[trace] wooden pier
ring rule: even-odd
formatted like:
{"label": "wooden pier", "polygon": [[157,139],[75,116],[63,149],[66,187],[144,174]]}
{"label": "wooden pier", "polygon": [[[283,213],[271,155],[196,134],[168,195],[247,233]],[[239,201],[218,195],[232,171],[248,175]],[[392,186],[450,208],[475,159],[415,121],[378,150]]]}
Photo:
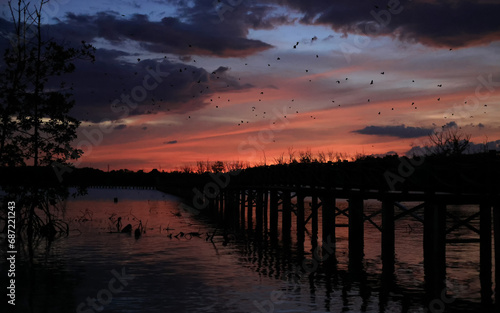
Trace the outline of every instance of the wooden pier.
{"label": "wooden pier", "polygon": [[[438,193],[367,190],[302,186],[229,186],[221,191],[210,204],[210,210],[218,215],[220,222],[235,229],[251,231],[256,238],[267,236],[272,241],[288,246],[292,244],[292,238],[298,239],[295,243],[300,254],[304,247],[306,224],[312,229],[311,244],[314,250],[318,245],[318,237],[320,230],[323,241],[329,240],[335,244],[336,228],[347,227],[349,236],[349,271],[354,272],[361,270],[364,253],[364,223],[370,223],[381,232],[382,277],[393,277],[395,269],[395,225],[401,218],[409,216],[422,223],[424,231],[423,240],[424,258],[425,288],[429,300],[440,298],[446,289],[446,244],[450,243],[457,244],[480,243],[480,267],[481,299],[483,307],[490,308],[496,303],[500,303],[497,292],[493,302],[493,290],[492,263],[494,259],[496,268],[500,268],[498,253],[500,249],[500,199],[499,195]],[[452,215],[446,207],[457,204],[477,205],[477,211],[464,219]],[[460,227],[467,227],[477,238],[447,238],[447,234]],[[364,211],[364,202],[371,199],[381,201],[381,208],[374,213],[367,215]],[[492,258],[492,225],[493,219],[495,230],[495,259]],[[336,206],[336,200],[347,200],[349,206],[343,210]],[[339,224],[336,218],[341,215],[347,217],[348,224]],[[337,260],[334,252],[324,263],[335,264]],[[307,217],[305,198],[311,198],[309,214]],[[473,219],[479,219],[480,229],[470,224]],[[292,222],[294,218],[296,223],[296,234],[292,237]],[[412,207],[405,207],[402,202],[417,203]],[[373,220],[378,214],[381,221],[380,225]],[[322,219],[322,230],[319,229],[319,215]],[[498,270],[494,281],[500,283]],[[446,222],[447,218],[454,220],[452,224]]]}

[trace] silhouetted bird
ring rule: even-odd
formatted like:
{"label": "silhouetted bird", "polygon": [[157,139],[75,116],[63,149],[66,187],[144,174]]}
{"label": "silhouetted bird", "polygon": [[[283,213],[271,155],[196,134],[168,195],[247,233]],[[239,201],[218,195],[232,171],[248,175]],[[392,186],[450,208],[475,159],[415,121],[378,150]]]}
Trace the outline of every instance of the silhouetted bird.
{"label": "silhouetted bird", "polygon": [[373,80],[372,79],[370,85],[372,85],[373,84]]}

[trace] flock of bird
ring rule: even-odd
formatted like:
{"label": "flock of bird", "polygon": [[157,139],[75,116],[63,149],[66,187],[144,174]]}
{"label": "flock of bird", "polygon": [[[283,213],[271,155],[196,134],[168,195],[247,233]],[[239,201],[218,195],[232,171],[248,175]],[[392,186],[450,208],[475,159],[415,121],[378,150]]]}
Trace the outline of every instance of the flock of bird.
{"label": "flock of bird", "polygon": [[[160,87],[158,92],[168,94],[170,91],[163,88],[171,88],[172,95],[173,94],[185,91],[182,102],[190,101],[186,98],[191,92],[191,100],[198,101],[209,107],[213,107],[216,110],[223,110],[228,107],[226,104],[231,102],[231,98],[224,98],[224,91],[230,92],[241,87],[240,83],[241,78],[236,79],[225,74],[227,68],[221,67],[220,73],[216,70],[210,73],[200,68],[190,65],[183,64],[170,72],[171,75],[167,78],[168,83]],[[251,103],[248,110],[241,110],[241,117],[234,116],[234,126],[241,126],[251,123],[257,119],[265,119],[269,117],[269,105],[265,103],[266,95],[264,91],[257,91],[254,99],[248,99],[247,103]],[[139,106],[139,113],[146,114],[154,114],[162,111],[167,113],[172,108],[168,101],[164,101],[165,95],[157,97],[153,95],[148,98],[150,100],[148,106],[143,103]],[[292,104],[288,106],[289,114],[307,114],[308,108],[304,105],[298,105],[295,99],[290,99]],[[121,93],[126,93],[130,91],[127,86],[127,81],[128,77],[122,75],[117,78],[122,81],[122,90],[115,89],[117,97]],[[351,81],[348,76],[343,78],[334,80],[337,85],[349,84]],[[365,85],[369,87],[376,84],[376,78],[368,78]],[[277,56],[275,62],[283,62],[285,58],[282,56]],[[137,68],[141,68],[141,62],[146,62],[137,57]],[[415,100],[410,102],[414,110],[418,109]],[[373,113],[380,115],[384,114],[384,110],[379,109]],[[292,49],[298,49],[300,42],[297,42],[292,45]],[[192,115],[188,115],[184,118],[189,121],[194,119]],[[376,103],[376,99],[368,98],[366,102]],[[320,59],[320,54],[313,54],[311,58]],[[308,117],[313,120],[320,117],[309,114]],[[308,74],[312,72],[308,67],[303,71]],[[273,67],[275,64],[264,62],[269,67]],[[134,76],[139,75],[139,70],[134,70]],[[332,86],[332,95],[336,92],[335,86]],[[398,107],[391,107],[390,111],[396,111]],[[441,89],[444,85],[440,83],[436,86]],[[386,71],[381,71],[379,75],[386,75]],[[196,59],[187,58],[194,63],[196,63]],[[243,66],[250,66],[247,61]],[[108,72],[104,72],[104,76],[108,76]],[[411,79],[411,83],[415,83],[415,79]],[[435,100],[441,101],[441,96]],[[342,107],[337,102],[336,107]],[[307,76],[305,79],[312,82]],[[109,99],[110,104],[114,99]],[[332,105],[336,100],[331,100]],[[281,117],[288,118],[285,114]],[[192,48],[191,44],[187,45]],[[146,130],[147,126],[142,129]]]}

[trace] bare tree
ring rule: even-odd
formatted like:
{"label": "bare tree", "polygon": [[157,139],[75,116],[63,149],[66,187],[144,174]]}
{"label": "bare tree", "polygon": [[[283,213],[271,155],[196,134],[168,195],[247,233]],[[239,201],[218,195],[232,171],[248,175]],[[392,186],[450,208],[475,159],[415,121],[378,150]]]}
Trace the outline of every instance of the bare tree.
{"label": "bare tree", "polygon": [[444,155],[442,156],[458,155],[462,154],[469,148],[471,135],[462,133],[456,128],[446,128],[440,132],[434,132],[433,134],[429,135],[429,139],[432,145],[432,146],[428,148],[430,154],[433,155]]}
{"label": "bare tree", "polygon": [[289,163],[296,163],[297,161],[295,157],[295,151],[293,150],[293,146],[289,147],[288,148],[288,153],[289,159]]}
{"label": "bare tree", "polygon": [[318,156],[317,161],[321,163],[326,163],[326,154],[324,152],[320,151],[319,153],[318,151]]}
{"label": "bare tree", "polygon": [[328,161],[332,162],[335,161],[335,155],[333,151],[329,150],[327,153],[328,157]]}
{"label": "bare tree", "polygon": [[193,173],[194,172],[191,166],[186,164],[187,165],[183,165],[181,168],[181,172],[189,174],[189,173]]}
{"label": "bare tree", "polygon": [[274,160],[275,164],[280,165],[282,165],[286,163],[284,157],[284,153],[281,153],[279,156],[274,158]]}
{"label": "bare tree", "polygon": [[310,149],[307,149],[307,150],[299,152],[299,159],[300,163],[311,163],[313,160],[312,153]]}
{"label": "bare tree", "polygon": [[203,161],[197,161],[196,164],[196,173],[201,174],[205,173],[206,171],[207,173],[206,165],[205,167],[205,162]]}

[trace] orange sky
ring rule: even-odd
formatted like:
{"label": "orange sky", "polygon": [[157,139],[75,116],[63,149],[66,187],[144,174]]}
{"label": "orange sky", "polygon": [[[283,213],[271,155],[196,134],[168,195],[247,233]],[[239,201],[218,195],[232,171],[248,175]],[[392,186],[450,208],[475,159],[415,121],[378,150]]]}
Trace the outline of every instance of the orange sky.
{"label": "orange sky", "polygon": [[[71,114],[82,121],[75,144],[86,152],[74,165],[110,169],[150,170],[154,168],[172,170],[201,161],[240,161],[252,164],[271,163],[284,152],[309,150],[313,153],[334,151],[351,155],[367,154],[405,153],[413,147],[427,144],[427,135],[447,124],[471,135],[474,143],[500,141],[500,27],[498,20],[499,5],[491,2],[456,1],[453,6],[443,3],[415,0],[398,7],[376,8],[371,4],[352,1],[266,1],[240,2],[222,15],[219,5],[204,1],[174,2],[143,1],[140,6],[122,2],[89,0],[84,3],[68,2],[49,14],[47,32],[56,39],[69,43],[83,40],[96,46],[96,63],[79,63],[68,84],[73,84],[76,104]],[[471,18],[471,5],[481,16]]]}

